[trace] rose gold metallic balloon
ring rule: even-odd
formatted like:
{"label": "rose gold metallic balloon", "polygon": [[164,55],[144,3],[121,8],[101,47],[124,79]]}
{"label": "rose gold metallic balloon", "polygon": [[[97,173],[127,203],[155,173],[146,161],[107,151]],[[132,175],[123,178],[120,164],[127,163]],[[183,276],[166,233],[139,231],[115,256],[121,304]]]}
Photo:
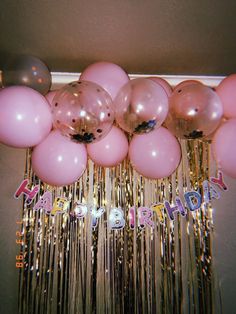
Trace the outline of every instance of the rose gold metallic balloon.
{"label": "rose gold metallic balloon", "polygon": [[172,88],[170,84],[165,80],[160,77],[149,77],[147,78],[162,86],[164,89],[168,97],[170,96],[172,92]]}
{"label": "rose gold metallic balloon", "polygon": [[120,127],[126,131],[130,133],[140,134],[149,132],[158,127],[162,124],[166,117],[168,112],[168,98],[166,93],[164,89],[158,84],[149,79],[142,78],[138,78],[130,81],[123,86],[118,93],[114,103],[115,112],[116,116],[116,120]]}
{"label": "rose gold metallic balloon", "polygon": [[228,121],[226,118],[222,117],[220,122],[216,129],[210,134],[207,136],[205,136],[203,140],[206,141],[211,142],[215,134],[220,127],[227,121]]}
{"label": "rose gold metallic balloon", "polygon": [[186,86],[196,84],[202,84],[200,81],[196,80],[185,80],[181,82],[175,86],[174,91],[179,90]]}
{"label": "rose gold metallic balloon", "polygon": [[201,138],[210,134],[217,128],[220,123],[223,112],[222,104],[218,96],[212,89],[200,84],[186,85],[182,89],[175,90],[169,99],[169,113],[165,122],[168,129],[174,133],[177,137],[189,139]]}

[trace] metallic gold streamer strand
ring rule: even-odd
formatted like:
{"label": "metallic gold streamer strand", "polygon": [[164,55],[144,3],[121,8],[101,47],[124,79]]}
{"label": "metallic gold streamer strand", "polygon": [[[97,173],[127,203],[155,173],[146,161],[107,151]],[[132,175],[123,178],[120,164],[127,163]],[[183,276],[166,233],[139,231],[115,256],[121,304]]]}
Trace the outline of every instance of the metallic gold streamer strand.
{"label": "metallic gold streamer strand", "polygon": [[[184,192],[196,189],[202,193],[202,181],[209,179],[210,169],[209,144],[198,140],[190,141],[181,140],[182,160],[177,171],[168,178],[157,180],[144,179],[134,171],[127,158],[121,165],[107,170],[95,165],[90,160],[87,169],[81,179],[73,185],[55,189],[40,182],[34,175],[31,168],[31,151],[27,152],[25,171],[25,178],[30,179],[30,187],[40,183],[40,193],[31,205],[22,207],[22,232],[23,242],[20,249],[24,257],[24,266],[19,273],[19,313],[25,314],[38,313],[80,313],[103,313],[212,313],[221,312],[220,294],[218,294],[217,279],[214,272],[212,254],[212,239],[213,225],[211,204],[202,203],[201,209],[191,213],[187,208],[187,217],[176,216],[174,222],[169,219],[166,210],[162,212],[163,222],[155,211],[153,214],[154,228],[147,226],[142,229],[138,224],[139,219],[138,208],[142,206],[150,208],[153,204],[162,203],[167,199],[173,207],[177,196],[184,200]],[[66,213],[53,216],[45,213],[43,209],[34,212],[33,207],[46,190],[51,190],[54,197],[67,197],[70,201],[70,205]],[[75,201],[105,208],[105,213],[99,218],[97,227],[93,229],[90,208],[88,206],[88,214],[82,219],[75,218],[71,213]],[[109,226],[109,216],[112,208],[120,207],[124,210],[125,228],[113,231]],[[135,226],[133,230],[129,227],[129,211],[130,207],[135,207]]]}

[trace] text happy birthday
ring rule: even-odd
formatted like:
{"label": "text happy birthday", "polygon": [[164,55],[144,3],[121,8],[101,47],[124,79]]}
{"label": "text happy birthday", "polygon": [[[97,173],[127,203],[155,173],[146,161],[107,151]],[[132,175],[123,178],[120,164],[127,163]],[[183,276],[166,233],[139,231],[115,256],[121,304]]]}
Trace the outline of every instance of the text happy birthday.
{"label": "text happy birthday", "polygon": [[[180,197],[176,197],[174,205],[166,200],[162,203],[153,204],[150,208],[143,206],[137,208],[133,207],[129,208],[128,215],[128,221],[130,229],[134,229],[136,225],[143,229],[145,226],[154,227],[153,215],[155,213],[160,223],[164,223],[164,211],[166,211],[168,218],[173,221],[175,218],[174,214],[178,213],[183,217],[185,217],[187,213],[186,207],[192,212],[200,209],[203,203],[208,204],[212,198],[219,199],[220,195],[218,191],[214,188],[217,186],[226,192],[227,187],[223,179],[223,174],[219,171],[217,177],[211,177],[209,181],[205,180],[202,184],[202,195],[197,191],[189,191],[184,193],[185,206]],[[46,191],[32,208],[36,211],[44,209],[45,213],[53,216],[59,213],[67,213],[71,202],[67,198],[57,197],[52,203],[52,194],[50,191]],[[89,212],[91,216],[91,227],[96,228],[99,220],[105,212],[105,208],[93,205],[76,202],[73,206],[73,208],[69,215],[77,219],[83,219]],[[117,230],[124,228],[125,224],[124,210],[120,207],[110,208],[108,216],[108,225],[110,229]],[[40,190],[38,185],[30,190],[27,186],[29,182],[26,178],[21,183],[14,196],[17,200],[23,193],[26,197],[25,201],[29,206]],[[136,224],[136,210],[138,219]]]}

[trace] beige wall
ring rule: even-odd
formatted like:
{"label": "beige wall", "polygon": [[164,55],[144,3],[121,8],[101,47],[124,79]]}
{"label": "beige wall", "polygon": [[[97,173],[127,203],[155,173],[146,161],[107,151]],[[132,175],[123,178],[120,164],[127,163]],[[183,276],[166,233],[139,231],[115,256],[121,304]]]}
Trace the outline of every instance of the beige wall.
{"label": "beige wall", "polygon": [[0,261],[0,273],[1,277],[0,284],[0,314],[13,314],[17,313],[18,271],[15,266],[15,259],[18,249],[16,242],[16,235],[17,227],[16,222],[20,217],[21,200],[15,200],[13,196],[17,187],[23,178],[24,168],[25,150],[18,150],[4,146],[0,144],[0,212],[0,250],[1,254]]}
{"label": "beige wall", "polygon": [[236,180],[225,176],[225,181],[227,182],[229,191],[221,192],[221,199],[213,201],[214,209],[213,216],[215,229],[213,242],[214,244],[214,261],[218,277],[222,295],[223,307],[223,314],[231,314],[236,313],[236,269],[235,271],[236,263]]}

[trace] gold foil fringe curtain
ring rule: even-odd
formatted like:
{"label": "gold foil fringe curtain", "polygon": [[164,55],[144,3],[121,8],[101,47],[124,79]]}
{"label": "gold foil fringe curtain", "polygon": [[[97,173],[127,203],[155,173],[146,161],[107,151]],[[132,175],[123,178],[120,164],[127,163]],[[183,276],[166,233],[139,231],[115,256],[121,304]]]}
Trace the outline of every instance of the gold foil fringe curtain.
{"label": "gold foil fringe curtain", "polygon": [[[164,222],[160,223],[157,215],[153,215],[154,227],[141,228],[137,226],[132,230],[128,224],[129,207],[147,206],[167,200],[174,205],[176,196],[182,199],[185,191],[201,189],[201,183],[209,178],[209,144],[198,140],[190,141],[182,140],[181,144],[182,152],[182,161],[176,172],[168,178],[159,180],[150,180],[143,178],[134,171],[127,158],[121,165],[111,169],[98,167],[89,161],[87,170],[79,181],[68,187],[53,189],[53,195],[71,199],[68,213],[53,215],[46,214],[44,210],[34,211],[33,206],[46,190],[52,188],[42,183],[40,193],[32,205],[23,205],[22,218],[22,232],[23,240],[21,251],[24,257],[24,267],[20,270],[19,293],[19,312],[23,314],[56,313],[81,314],[100,313],[98,314],[112,313],[221,313],[221,307],[218,289],[215,283],[212,260],[212,238],[213,226],[211,205],[203,202],[201,208],[195,212],[187,211],[187,217],[177,216],[172,222],[164,211]],[[75,201],[83,203],[96,203],[98,207],[105,207],[105,212],[98,221],[97,228],[91,229],[91,215],[87,214],[84,219],[77,219],[69,214]],[[109,230],[108,225],[109,210],[115,207],[120,207],[124,210],[126,223],[122,230]],[[30,151],[27,152],[25,178],[29,178],[32,186],[39,182],[32,172]]]}

